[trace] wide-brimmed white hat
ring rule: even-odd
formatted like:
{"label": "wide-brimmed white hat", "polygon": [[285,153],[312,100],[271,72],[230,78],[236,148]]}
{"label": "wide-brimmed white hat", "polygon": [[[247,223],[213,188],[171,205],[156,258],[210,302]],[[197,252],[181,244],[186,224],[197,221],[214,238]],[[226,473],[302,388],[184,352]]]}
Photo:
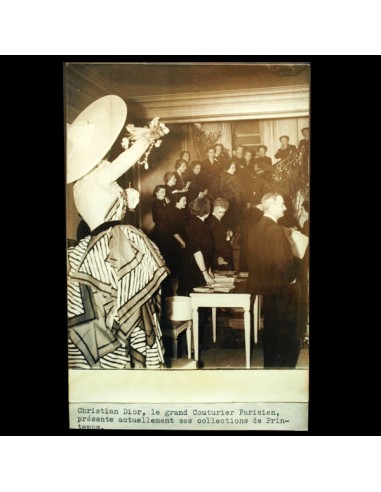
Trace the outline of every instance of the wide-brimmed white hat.
{"label": "wide-brimmed white hat", "polygon": [[108,95],[97,100],[88,106],[74,121],[71,125],[67,125],[67,131],[66,140],[67,144],[66,151],[66,168],[67,184],[79,179],[93,169],[105,156],[112,146],[120,133],[126,121],[127,115],[127,105],[119,96],[113,95]]}

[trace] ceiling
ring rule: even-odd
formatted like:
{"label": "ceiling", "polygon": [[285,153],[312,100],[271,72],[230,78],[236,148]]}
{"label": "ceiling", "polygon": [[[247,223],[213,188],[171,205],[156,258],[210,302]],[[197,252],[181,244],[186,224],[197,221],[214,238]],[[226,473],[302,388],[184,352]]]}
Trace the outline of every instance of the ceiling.
{"label": "ceiling", "polygon": [[84,77],[93,83],[106,88],[112,88],[123,97],[127,99],[133,97],[155,95],[228,90],[234,90],[283,86],[301,85],[309,83],[309,73],[308,64],[300,74],[284,76],[272,73],[266,64],[245,63],[241,64],[228,63],[220,64],[200,63],[196,64],[186,63],[179,64],[169,63],[69,63],[67,67],[67,80],[80,89]]}

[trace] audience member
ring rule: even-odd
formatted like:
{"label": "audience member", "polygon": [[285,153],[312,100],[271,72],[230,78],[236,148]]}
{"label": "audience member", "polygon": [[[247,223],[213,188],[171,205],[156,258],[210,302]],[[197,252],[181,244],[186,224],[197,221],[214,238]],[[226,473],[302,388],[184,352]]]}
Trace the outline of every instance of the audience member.
{"label": "audience member", "polygon": [[207,197],[195,199],[190,205],[190,217],[186,227],[186,231],[187,241],[186,248],[188,255],[187,277],[190,283],[190,292],[194,287],[198,287],[206,284],[211,285],[213,281],[212,264],[213,266],[213,239],[205,222],[210,213],[211,207],[210,202]]}
{"label": "audience member", "polygon": [[188,167],[191,161],[191,156],[189,151],[184,151],[186,150],[182,151],[181,150],[179,158],[185,160],[187,165]]}
{"label": "audience member", "polygon": [[167,238],[168,246],[166,249],[168,253],[167,258],[165,258],[167,264],[171,272],[170,278],[176,278],[178,281],[177,295],[187,295],[187,286],[185,266],[186,229],[187,218],[186,213],[187,197],[181,194],[177,194],[174,198],[174,206],[169,207],[167,218]]}
{"label": "audience member", "polygon": [[264,368],[295,368],[298,359],[300,346],[297,334],[297,318],[298,304],[297,293],[295,289],[296,271],[292,250],[284,230],[277,222],[286,209],[282,195],[275,193],[269,193],[264,196],[261,203],[264,214],[257,224],[249,231],[248,240],[248,247],[250,251],[248,258],[248,290],[252,295],[254,300],[256,295],[262,295],[265,315],[263,338]]}
{"label": "audience member", "polygon": [[185,178],[187,169],[187,164],[186,160],[182,159],[178,159],[175,163],[175,167],[176,187],[182,190],[186,188],[186,182]]}
{"label": "audience member", "polygon": [[209,147],[207,151],[207,158],[203,161],[202,162],[202,167],[203,171],[208,178],[221,172],[222,168],[220,163],[215,157],[215,151],[214,147]]}
{"label": "audience member", "polygon": [[157,185],[154,190],[153,194],[154,200],[152,206],[152,218],[155,225],[151,235],[152,240],[156,243],[164,258],[166,256],[164,251],[167,243],[167,231],[168,203],[166,200],[166,187],[163,185]]}
{"label": "audience member", "polygon": [[243,159],[236,161],[236,174],[241,183],[243,187],[243,199],[244,203],[250,203],[253,192],[253,175],[252,156],[252,152],[246,149]]}
{"label": "audience member", "polygon": [[289,144],[289,137],[286,135],[284,135],[279,138],[281,145],[276,154],[275,153],[275,158],[278,159],[282,160],[288,157],[297,150],[295,145],[293,145]]}
{"label": "audience member", "polygon": [[244,200],[244,195],[245,191],[240,181],[236,175],[235,177],[236,168],[236,164],[233,160],[225,166],[225,170],[220,177],[220,191],[218,195],[229,201],[229,208],[226,213],[226,221],[229,228],[235,233],[239,228],[243,212]]}
{"label": "audience member", "polygon": [[252,202],[255,204],[260,204],[262,199],[263,195],[271,191],[272,185],[272,171],[267,164],[262,163],[255,160],[254,167],[253,183],[252,192]]}
{"label": "audience member", "polygon": [[304,138],[299,141],[298,149],[300,150],[303,149],[309,152],[310,144],[309,133],[309,127],[306,127],[302,129],[301,132]]}
{"label": "audience member", "polygon": [[187,173],[186,180],[191,182],[189,187],[188,194],[188,202],[191,202],[197,198],[201,198],[207,195],[208,191],[206,186],[206,182],[204,174],[202,172],[202,167],[200,161],[193,161],[190,166],[190,171]]}
{"label": "audience member", "polygon": [[248,245],[248,237],[250,229],[255,226],[263,216],[262,206],[253,200],[251,204],[249,209],[244,212],[241,225],[241,235],[239,239],[240,250],[239,263],[239,270],[242,272],[248,272],[248,265],[247,260],[249,252]]}
{"label": "audience member", "polygon": [[301,132],[304,137],[304,138],[300,140],[299,144],[298,149],[303,151],[302,158],[302,172],[305,174],[309,174],[309,160],[310,146],[309,129],[308,127],[301,129]]}
{"label": "audience member", "polygon": [[177,186],[177,181],[176,174],[173,172],[169,171],[164,174],[164,178],[166,193],[166,198],[168,198],[168,201],[171,202],[173,201],[173,198],[176,193],[186,193],[188,189],[181,187],[183,186]]}
{"label": "audience member", "polygon": [[259,163],[267,165],[272,166],[272,160],[270,157],[266,156],[266,153],[268,149],[267,146],[263,145],[258,146],[257,155],[254,160],[254,164],[257,163]]}
{"label": "audience member", "polygon": [[229,161],[230,158],[227,152],[221,143],[217,143],[215,146],[215,157],[219,162],[222,168],[226,165],[227,161]]}
{"label": "audience member", "polygon": [[214,243],[213,260],[213,268],[217,270],[233,270],[233,262],[232,239],[233,234],[232,231],[226,228],[221,220],[224,216],[229,207],[229,202],[222,198],[217,198],[214,202],[213,213],[206,219],[206,223],[213,238]]}
{"label": "audience member", "polygon": [[244,162],[243,153],[243,146],[238,146],[234,149],[232,153],[233,155],[231,161],[233,161],[237,164],[235,165],[239,165]]}

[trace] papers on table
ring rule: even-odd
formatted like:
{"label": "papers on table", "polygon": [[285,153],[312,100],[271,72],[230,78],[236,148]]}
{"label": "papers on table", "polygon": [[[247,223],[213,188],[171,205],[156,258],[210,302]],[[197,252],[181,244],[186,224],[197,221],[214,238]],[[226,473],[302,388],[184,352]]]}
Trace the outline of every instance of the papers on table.
{"label": "papers on table", "polygon": [[232,285],[228,285],[225,283],[215,283],[209,286],[197,287],[193,288],[194,292],[203,293],[211,293],[216,292],[223,293],[227,293],[234,289],[235,288],[234,284]]}

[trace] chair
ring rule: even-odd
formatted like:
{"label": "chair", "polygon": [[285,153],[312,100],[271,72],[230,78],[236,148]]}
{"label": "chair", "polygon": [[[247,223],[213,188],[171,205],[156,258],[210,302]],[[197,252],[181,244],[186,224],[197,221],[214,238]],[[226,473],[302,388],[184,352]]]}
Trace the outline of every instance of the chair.
{"label": "chair", "polygon": [[177,359],[178,353],[178,338],[179,334],[186,330],[186,334],[188,359],[191,359],[191,338],[192,316],[191,302],[189,297],[183,296],[174,296],[172,297],[168,297],[164,299],[164,308],[163,312],[165,320],[162,327],[162,335],[172,338],[173,354]]}

